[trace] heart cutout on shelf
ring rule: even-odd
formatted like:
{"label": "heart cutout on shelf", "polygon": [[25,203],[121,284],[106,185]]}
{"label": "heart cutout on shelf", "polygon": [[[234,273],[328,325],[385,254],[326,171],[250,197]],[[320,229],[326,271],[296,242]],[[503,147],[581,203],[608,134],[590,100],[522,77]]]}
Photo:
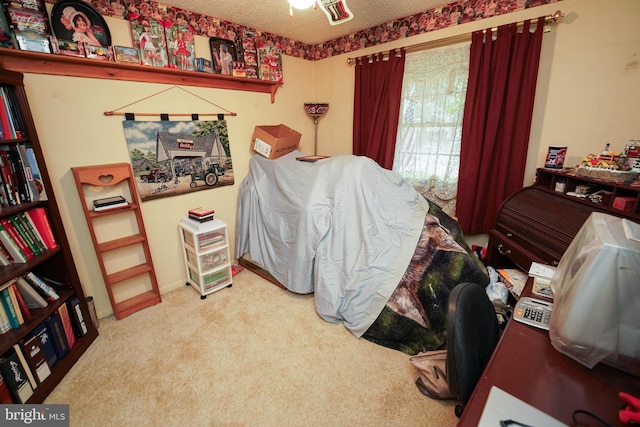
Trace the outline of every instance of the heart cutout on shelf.
{"label": "heart cutout on shelf", "polygon": [[100,175],[99,178],[100,181],[106,184],[108,184],[112,181],[114,180],[114,176],[111,174],[107,175]]}

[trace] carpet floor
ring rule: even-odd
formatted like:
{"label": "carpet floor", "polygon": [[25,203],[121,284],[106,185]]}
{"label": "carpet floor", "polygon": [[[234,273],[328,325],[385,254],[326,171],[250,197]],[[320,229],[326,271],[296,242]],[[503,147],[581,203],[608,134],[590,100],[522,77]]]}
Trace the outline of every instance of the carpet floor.
{"label": "carpet floor", "polygon": [[188,286],[166,293],[161,304],[147,308],[119,321],[112,316],[100,319],[99,337],[46,400],[46,404],[70,404],[70,426],[450,426],[455,426],[454,402],[432,400],[422,395],[413,383],[412,370],[406,354],[355,338],[343,325],[327,323],[315,313],[312,295],[296,295],[279,288],[247,270],[235,275],[233,286],[209,295],[204,301]]}

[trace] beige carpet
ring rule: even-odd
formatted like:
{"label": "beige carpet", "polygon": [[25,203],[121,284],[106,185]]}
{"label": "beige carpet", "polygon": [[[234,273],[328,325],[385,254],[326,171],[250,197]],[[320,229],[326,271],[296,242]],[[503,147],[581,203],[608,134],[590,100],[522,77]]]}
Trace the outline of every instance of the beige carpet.
{"label": "beige carpet", "polygon": [[186,286],[163,295],[163,302],[118,321],[111,317],[100,319],[99,337],[44,403],[70,403],[70,426],[423,426],[455,426],[454,403],[432,400],[422,395],[412,382],[412,372],[407,355],[354,337],[344,326],[325,322],[315,314],[312,295],[302,296],[286,292],[245,269],[234,277],[234,284],[201,300],[195,291]]}

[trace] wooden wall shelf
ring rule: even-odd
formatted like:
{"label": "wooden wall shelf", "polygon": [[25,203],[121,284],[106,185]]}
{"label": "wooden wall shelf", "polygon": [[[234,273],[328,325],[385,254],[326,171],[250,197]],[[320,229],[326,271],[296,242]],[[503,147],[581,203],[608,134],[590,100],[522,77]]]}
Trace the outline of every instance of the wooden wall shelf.
{"label": "wooden wall shelf", "polygon": [[27,73],[105,79],[192,86],[265,93],[270,93],[272,104],[275,100],[275,94],[280,83],[247,78],[235,77],[200,72],[161,68],[68,56],[59,54],[51,54],[0,48],[0,67],[8,70]]}

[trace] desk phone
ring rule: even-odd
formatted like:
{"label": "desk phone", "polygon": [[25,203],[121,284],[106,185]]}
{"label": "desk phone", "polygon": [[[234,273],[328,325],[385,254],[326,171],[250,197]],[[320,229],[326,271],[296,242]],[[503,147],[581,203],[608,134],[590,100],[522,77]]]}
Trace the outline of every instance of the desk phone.
{"label": "desk phone", "polygon": [[550,321],[551,314],[553,307],[553,303],[548,302],[528,297],[521,297],[517,303],[513,315],[515,320],[541,329],[548,330]]}

